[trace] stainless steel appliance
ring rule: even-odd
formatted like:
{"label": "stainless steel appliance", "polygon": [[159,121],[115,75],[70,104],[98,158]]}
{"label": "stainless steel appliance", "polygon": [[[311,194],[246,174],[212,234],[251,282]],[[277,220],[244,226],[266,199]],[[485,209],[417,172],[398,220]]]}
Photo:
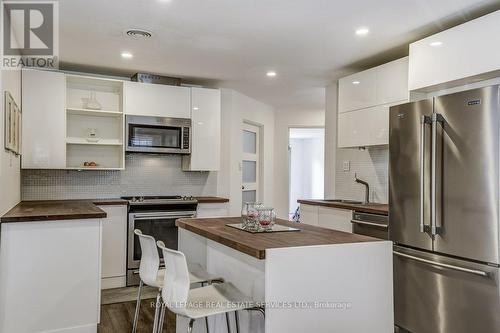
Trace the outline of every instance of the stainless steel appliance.
{"label": "stainless steel appliance", "polygon": [[138,116],[126,115],[126,130],[127,152],[161,153],[172,154],[191,154],[191,120],[182,118],[174,118],[143,116]]}
{"label": "stainless steel appliance", "polygon": [[352,232],[356,234],[364,235],[377,238],[384,239],[389,239],[388,231],[389,225],[389,221],[388,216],[384,215],[367,213],[354,211],[352,217],[351,224],[352,222]]}
{"label": "stainless steel appliance", "polygon": [[[174,249],[178,249],[178,231],[175,225],[175,221],[180,218],[190,218],[196,216],[197,204],[197,200],[191,197],[173,196],[151,196],[147,197],[123,197],[129,202],[128,223],[127,260],[127,286],[139,285],[138,267],[140,263],[141,251],[138,238],[134,233],[134,229],[139,229],[145,234],[153,236],[157,240],[162,240],[168,248]],[[163,266],[163,259],[161,263]]]}
{"label": "stainless steel appliance", "polygon": [[390,143],[389,194],[390,238],[394,243],[395,324],[402,329],[415,333],[437,333],[500,332],[499,243],[499,136],[500,106],[499,85],[391,107],[390,112]]}

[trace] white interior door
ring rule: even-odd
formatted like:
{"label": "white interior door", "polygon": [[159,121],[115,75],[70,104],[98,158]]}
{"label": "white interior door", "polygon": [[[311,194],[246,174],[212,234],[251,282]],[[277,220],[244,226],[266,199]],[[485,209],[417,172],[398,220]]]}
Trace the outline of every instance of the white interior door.
{"label": "white interior door", "polygon": [[242,203],[259,201],[259,188],[260,166],[259,150],[260,142],[260,130],[258,126],[248,124],[244,123],[243,126],[242,140],[243,144],[242,150],[243,154],[242,163]]}

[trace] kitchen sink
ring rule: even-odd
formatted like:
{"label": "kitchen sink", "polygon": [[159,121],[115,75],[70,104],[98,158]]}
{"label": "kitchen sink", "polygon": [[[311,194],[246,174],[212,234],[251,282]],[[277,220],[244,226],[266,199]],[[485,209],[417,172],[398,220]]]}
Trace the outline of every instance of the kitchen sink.
{"label": "kitchen sink", "polygon": [[363,202],[359,201],[343,199],[326,199],[322,201],[338,203],[353,204],[363,204]]}

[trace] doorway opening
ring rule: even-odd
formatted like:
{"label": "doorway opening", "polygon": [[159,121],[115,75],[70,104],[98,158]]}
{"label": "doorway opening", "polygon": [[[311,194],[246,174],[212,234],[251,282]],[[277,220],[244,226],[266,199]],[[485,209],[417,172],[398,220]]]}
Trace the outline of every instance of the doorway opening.
{"label": "doorway opening", "polygon": [[325,132],[324,128],[314,127],[309,128],[289,128],[289,135],[289,218],[292,219],[299,205],[297,199],[324,199],[324,148]]}

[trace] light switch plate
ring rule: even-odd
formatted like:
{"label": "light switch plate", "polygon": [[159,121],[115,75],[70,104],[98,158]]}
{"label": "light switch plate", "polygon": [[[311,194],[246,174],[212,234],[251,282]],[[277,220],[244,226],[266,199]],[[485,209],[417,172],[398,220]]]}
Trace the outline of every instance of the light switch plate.
{"label": "light switch plate", "polygon": [[343,161],[343,171],[350,171],[350,161]]}

